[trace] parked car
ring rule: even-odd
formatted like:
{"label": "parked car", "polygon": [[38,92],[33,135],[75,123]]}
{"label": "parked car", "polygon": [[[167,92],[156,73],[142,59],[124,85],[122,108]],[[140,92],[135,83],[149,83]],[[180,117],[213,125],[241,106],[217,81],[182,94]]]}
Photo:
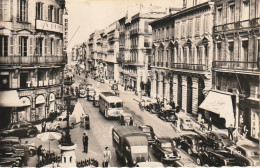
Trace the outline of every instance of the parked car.
{"label": "parked car", "polygon": [[122,113],[120,117],[120,121],[121,125],[125,126],[129,125],[130,119],[131,117],[132,119],[132,115],[129,113]]}
{"label": "parked car", "polygon": [[20,158],[12,157],[0,157],[0,167],[22,167],[21,159]]}
{"label": "parked car", "polygon": [[247,161],[245,166],[260,166],[260,153],[259,146],[257,145],[243,144],[243,145],[228,147],[227,146],[226,150],[236,155],[243,155]]}
{"label": "parked car", "polygon": [[94,97],[96,93],[95,89],[92,87],[93,88],[89,88],[87,91],[87,100],[89,101],[93,101]]}
{"label": "parked car", "polygon": [[[64,113],[64,115],[62,115],[56,118],[53,122],[53,123],[48,124],[47,126],[47,130],[52,131],[60,131],[62,129],[67,128],[67,117]],[[74,127],[76,123],[76,119],[74,115],[69,115],[69,119],[70,127],[73,128],[74,128]]]}
{"label": "parked car", "polygon": [[170,138],[159,138],[157,139],[156,139],[154,144],[152,144],[152,152],[155,156],[159,158],[161,162],[173,162],[180,159],[181,157],[181,156],[177,148],[174,147],[172,143],[172,139]]}
{"label": "parked car", "polygon": [[174,145],[182,149],[188,153],[190,155],[195,154],[193,153],[198,153],[201,147],[204,146],[205,140],[206,142],[206,137],[196,134],[187,134],[173,139],[173,141]]}
{"label": "parked car", "polygon": [[159,113],[158,112],[158,117],[163,120],[165,121],[172,122],[175,124],[178,122],[176,122],[178,119],[177,115],[176,115],[174,110],[166,110],[164,111],[163,111]]}
{"label": "parked car", "polygon": [[148,106],[150,107],[147,107],[148,111],[149,112],[153,114],[157,114],[161,112],[161,108],[159,104],[157,103],[152,103]]}
{"label": "parked car", "polygon": [[17,123],[13,123],[9,124],[7,128],[6,129],[2,129],[0,132],[0,136],[4,137],[9,136],[17,136],[21,138],[24,137],[34,137],[38,134],[38,130],[35,126],[30,123],[26,122],[15,122]]}
{"label": "parked car", "polygon": [[157,138],[152,127],[153,126],[147,125],[141,125],[137,128],[141,129],[147,136],[148,138],[148,143],[150,144],[154,143],[156,138]]}
{"label": "parked car", "polygon": [[191,120],[189,118],[183,117],[184,118],[179,118],[180,120],[180,129],[183,130],[193,130],[194,128],[193,129],[193,124]]}
{"label": "parked car", "polygon": [[93,98],[93,105],[94,107],[98,107],[99,105],[99,93],[96,92],[95,96]]}
{"label": "parked car", "polygon": [[248,164],[246,159],[245,158],[238,155],[235,155],[225,150],[216,150],[212,151],[207,151],[199,152],[196,157],[196,163],[201,166],[208,166],[212,167],[212,166],[216,167],[229,166],[245,166]]}
{"label": "parked car", "polygon": [[206,136],[207,139],[206,144],[210,147],[214,149],[225,149],[223,148],[228,147],[234,145],[234,143],[228,138],[226,134],[222,133],[215,132],[213,131],[209,131],[211,132],[206,132],[205,136]]}

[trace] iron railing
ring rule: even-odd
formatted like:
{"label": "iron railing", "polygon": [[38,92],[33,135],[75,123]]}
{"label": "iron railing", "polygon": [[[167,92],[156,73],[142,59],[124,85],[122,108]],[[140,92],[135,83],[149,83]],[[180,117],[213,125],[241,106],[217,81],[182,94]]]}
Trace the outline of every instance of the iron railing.
{"label": "iron railing", "polygon": [[259,67],[258,62],[249,62],[233,61],[213,61],[213,68],[218,69],[225,69],[240,70],[255,71],[259,71]]}
{"label": "iron railing", "polygon": [[0,64],[17,65],[27,65],[44,64],[57,64],[61,63],[62,64],[66,64],[67,62],[67,57],[65,56],[40,56],[42,57],[36,56],[1,56],[0,59]]}
{"label": "iron railing", "polygon": [[180,63],[172,63],[171,66],[171,68],[179,69],[183,69],[192,70],[202,71],[207,69],[205,64],[196,64]]}

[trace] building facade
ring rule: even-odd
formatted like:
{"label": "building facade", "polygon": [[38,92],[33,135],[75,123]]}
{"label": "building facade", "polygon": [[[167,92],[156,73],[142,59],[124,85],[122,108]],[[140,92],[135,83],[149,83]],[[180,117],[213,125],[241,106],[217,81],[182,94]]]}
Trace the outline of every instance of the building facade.
{"label": "building facade", "polygon": [[150,23],[153,27],[153,52],[152,81],[151,98],[159,98],[160,100],[173,101],[183,110],[188,113],[197,114],[199,109],[198,107],[203,101],[205,97],[203,90],[209,90],[211,87],[211,65],[213,54],[213,43],[212,36],[214,3],[210,2],[206,2],[187,8],[185,8],[179,12],[167,16]]}
{"label": "building facade", "polygon": [[248,135],[252,138],[259,140],[260,136],[260,93],[259,89],[260,85],[260,73],[259,69],[260,47],[260,1],[256,0],[245,0],[241,1],[235,0],[230,1],[226,0],[216,0],[215,9],[216,19],[214,29],[215,46],[213,66],[213,89],[223,92],[223,94],[229,94],[233,101],[233,109],[232,114],[235,119],[236,128],[245,124],[249,131]]}
{"label": "building facade", "polygon": [[31,122],[48,117],[50,113],[56,111],[57,99],[61,97],[61,80],[63,76],[63,70],[67,60],[66,56],[63,52],[63,12],[65,5],[65,1],[59,0],[17,0],[13,1],[9,0],[1,0],[0,5],[0,23],[1,27],[0,32],[0,101],[0,109],[2,116],[0,120],[0,127],[4,127],[11,122],[22,121],[27,121]]}

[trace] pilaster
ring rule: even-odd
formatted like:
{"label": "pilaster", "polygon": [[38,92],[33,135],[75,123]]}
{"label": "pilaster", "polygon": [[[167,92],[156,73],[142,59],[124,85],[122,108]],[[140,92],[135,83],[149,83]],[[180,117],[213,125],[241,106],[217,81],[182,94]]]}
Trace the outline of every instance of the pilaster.
{"label": "pilaster", "polygon": [[186,113],[187,109],[187,76],[182,76],[182,108]]}

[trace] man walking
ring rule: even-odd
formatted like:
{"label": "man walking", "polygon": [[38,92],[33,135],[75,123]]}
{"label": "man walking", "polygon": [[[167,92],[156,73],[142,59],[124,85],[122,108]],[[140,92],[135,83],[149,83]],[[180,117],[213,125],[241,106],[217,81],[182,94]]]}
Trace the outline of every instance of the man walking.
{"label": "man walking", "polygon": [[83,142],[83,146],[84,152],[88,153],[88,137],[85,132],[84,134],[83,132],[83,140],[82,138]]}
{"label": "man walking", "polygon": [[108,147],[105,147],[105,151],[103,152],[104,158],[103,163],[103,167],[108,167],[109,163],[109,162],[111,159],[111,152]]}
{"label": "man walking", "polygon": [[234,132],[233,125],[231,123],[230,126],[228,128],[228,135],[229,139],[233,140],[233,130]]}

